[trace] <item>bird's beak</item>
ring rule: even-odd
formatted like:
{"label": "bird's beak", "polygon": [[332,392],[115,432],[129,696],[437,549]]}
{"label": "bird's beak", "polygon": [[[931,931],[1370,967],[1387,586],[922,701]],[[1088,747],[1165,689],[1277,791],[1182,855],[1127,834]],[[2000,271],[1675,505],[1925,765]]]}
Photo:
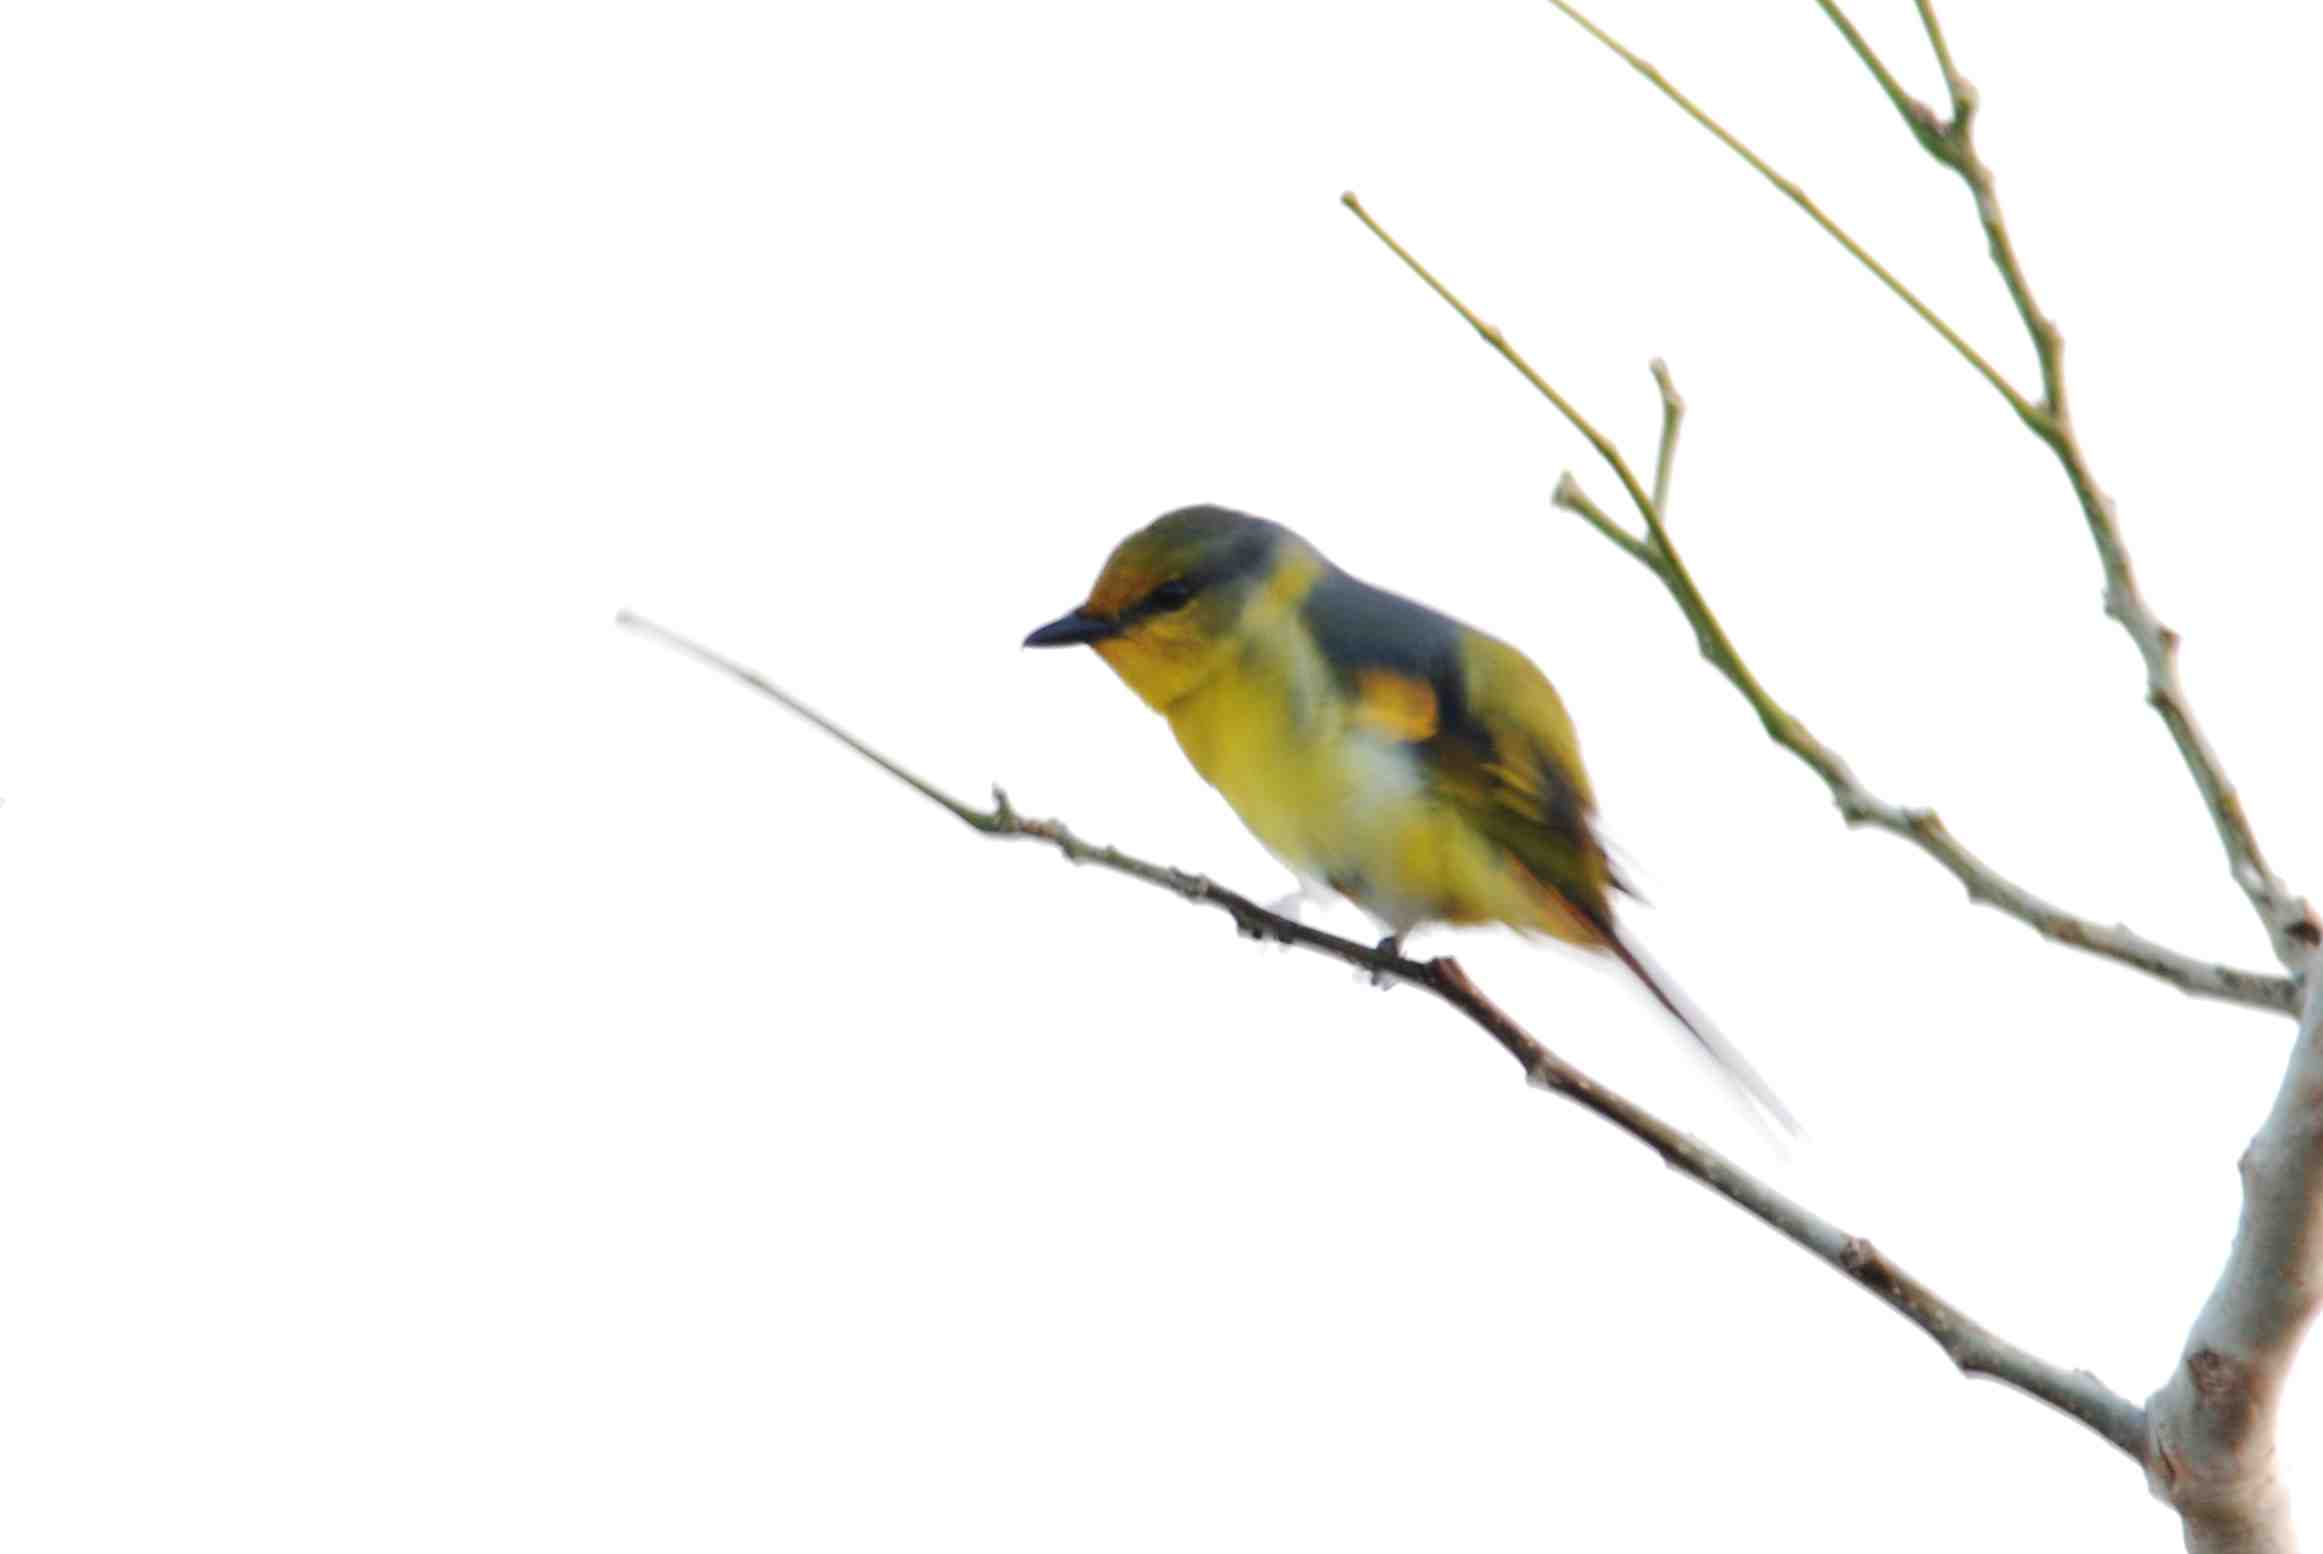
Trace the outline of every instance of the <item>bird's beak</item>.
{"label": "bird's beak", "polygon": [[1076,609],[1063,616],[1036,629],[1024,639],[1024,646],[1029,647],[1092,644],[1118,635],[1121,628],[1114,622]]}

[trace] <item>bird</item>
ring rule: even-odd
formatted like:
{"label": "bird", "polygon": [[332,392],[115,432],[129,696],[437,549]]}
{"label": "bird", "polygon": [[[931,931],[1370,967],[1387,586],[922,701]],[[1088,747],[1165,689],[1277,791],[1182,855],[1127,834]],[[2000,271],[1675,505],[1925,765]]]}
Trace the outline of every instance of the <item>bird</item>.
{"label": "bird", "polygon": [[1596,806],[1570,717],[1548,678],[1517,648],[1420,603],[1354,578],[1285,525],[1219,505],[1171,510],[1123,539],[1111,552],[1083,603],[1026,636],[1025,647],[1089,646],[1171,728],[1185,756],[1307,892],[1326,884],[1388,930],[1380,949],[1399,952],[1404,937],[1422,924],[1497,924],[1614,957],[1701,1047],[1739,1097],[1797,1137],[1799,1124],[1762,1077],[1655,967],[1615,919],[1614,894],[1629,893],[1595,828]]}

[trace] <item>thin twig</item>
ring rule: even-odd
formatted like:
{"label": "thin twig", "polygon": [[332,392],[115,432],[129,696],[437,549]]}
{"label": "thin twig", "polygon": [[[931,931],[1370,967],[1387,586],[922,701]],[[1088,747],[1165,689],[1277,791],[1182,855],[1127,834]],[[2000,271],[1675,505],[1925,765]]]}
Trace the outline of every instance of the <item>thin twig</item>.
{"label": "thin twig", "polygon": [[1942,119],[1926,104],[1910,94],[1893,74],[1844,12],[1828,0],[1816,0],[1826,14],[1930,153],[1942,159],[1949,155]]}
{"label": "thin twig", "polygon": [[1956,119],[1973,112],[1974,95],[1955,67],[1948,45],[1933,8],[1932,0],[1915,0],[1915,4],[1947,85]]}
{"label": "thin twig", "polygon": [[2105,572],[2105,611],[2127,631],[2145,664],[2148,700],[2163,720],[2206,805],[2235,880],[2262,922],[2280,964],[2295,971],[2323,939],[2323,920],[2268,867],[2236,791],[2190,709],[2177,668],[2178,636],[2156,618],[2139,591],[2114,510],[2077,440],[2066,395],[2062,336],[2034,298],[2001,210],[1992,174],[1973,144],[1977,94],[1957,69],[1930,0],[1915,1],[1945,79],[1952,112],[1946,119],[1909,93],[1833,0],[1816,1],[1887,96],[1919,145],[1968,183],[1995,264],[2034,346],[2043,385],[2039,403],[2029,398],[1809,197],[1660,73],[1567,0],[1548,1],[1663,93],[1671,102],[1793,202],[1972,366],[2056,456],[2081,508]]}
{"label": "thin twig", "polygon": [[1677,444],[1685,409],[1684,401],[1677,391],[1666,364],[1658,357],[1648,364],[1661,399],[1662,411],[1661,433],[1658,442],[1652,498],[1652,506],[1657,516],[1666,520],[1669,503],[1669,492]]}
{"label": "thin twig", "polygon": [[1566,0],[1548,1],[1662,92],[1674,104],[1713,135],[1801,209],[1917,315],[1993,386],[2029,422],[2039,419],[2043,413],[1951,325],[1833,219],[1797,183],[1784,176],[1671,83],[1652,64],[1637,55]]}
{"label": "thin twig", "polygon": [[1833,0],[1817,2],[1871,71],[1922,148],[1961,178],[1971,192],[1993,262],[2033,346],[2042,377],[2044,418],[2031,424],[2065,472],[2097,550],[2106,581],[2105,607],[2136,645],[2147,675],[2147,699],[2162,719],[2212,818],[2233,877],[2260,919],[2283,966],[2296,969],[2323,937],[2313,910],[2270,870],[2219,756],[2194,718],[2177,670],[2179,636],[2158,619],[2140,592],[2113,504],[2098,482],[2078,438],[2069,409],[2061,333],[2034,297],[1997,196],[1996,181],[1974,142],[1977,92],[1958,70],[1930,0],[1916,0],[1923,27],[1946,84],[1951,110],[1948,120],[1901,89]]}
{"label": "thin twig", "polygon": [[[2075,915],[2008,879],[1958,841],[1932,811],[1889,804],[1865,787],[1846,761],[1775,700],[1749,668],[1707,602],[1663,521],[1661,507],[1638,484],[1618,451],[1538,370],[1390,235],[1350,193],[1342,198],[1366,225],[1590,441],[1619,479],[1647,528],[1642,539],[1614,523],[1567,472],[1557,483],[1555,504],[1576,513],[1661,580],[1694,630],[1701,654],[1744,696],[1770,739],[1802,761],[1824,781],[1845,821],[1898,835],[1937,861],[1964,885],[1972,901],[1992,906],[2026,923],[2049,940],[2143,971],[2192,994],[2289,1014],[2298,1008],[2298,990],[2290,979],[2189,956],[2122,926]],[[1663,464],[1674,446],[1678,398],[1665,366],[1655,373],[1665,405]]]}
{"label": "thin twig", "polygon": [[1572,512],[1586,521],[1602,535],[1641,564],[1658,571],[1658,559],[1649,545],[1624,529],[1598,506],[1568,471],[1562,474],[1552,493],[1553,504]]}
{"label": "thin twig", "polygon": [[1636,505],[1650,512],[1654,505],[1616,445],[1593,425],[1557,389],[1509,349],[1500,329],[1480,318],[1375,221],[1352,191],[1342,194],[1342,202],[1386,246],[1463,318],[1480,336],[1523,374],[1583,435],[1618,478]]}
{"label": "thin twig", "polygon": [[1096,865],[1227,913],[1243,935],[1305,948],[1370,972],[1420,987],[1462,1014],[1518,1061],[1530,1083],[1582,1107],[1654,1150],[1664,1163],[1745,1211],[1867,1290],[1926,1333],[1965,1374],[1997,1380],[2066,1414],[2143,1465],[2147,1435],[2144,1411],[2083,1371],[2066,1370],[2003,1340],[1892,1263],[1866,1240],[1841,1230],[1725,1157],[1559,1058],[1481,992],[1454,959],[1420,961],[1306,926],[1201,876],[1082,841],[1059,821],[1023,818],[996,787],[994,808],[981,810],[962,802],[892,761],[752,670],[649,620],[623,610],[617,621],[734,678],[797,714],[986,836],[1044,841],[1073,862]]}
{"label": "thin twig", "polygon": [[[1931,4],[1917,0],[1920,17],[1944,77],[1951,110],[1948,119],[1905,89],[1834,0],[1816,2],[1874,78],[1920,146],[1934,159],[1962,177],[1973,193],[1992,257],[2034,346],[2043,385],[2042,405],[2052,426],[2067,420],[2060,334],[2034,300],[1999,208],[1991,172],[1978,158],[1973,145],[1973,123],[1978,101],[1975,89],[1957,71]],[[2047,440],[2051,428],[2034,426]]]}

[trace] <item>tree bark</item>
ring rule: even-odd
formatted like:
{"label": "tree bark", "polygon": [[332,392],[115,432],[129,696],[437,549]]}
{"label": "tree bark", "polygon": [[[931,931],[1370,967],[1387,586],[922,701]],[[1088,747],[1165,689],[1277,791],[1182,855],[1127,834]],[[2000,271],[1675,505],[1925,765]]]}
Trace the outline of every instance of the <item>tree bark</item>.
{"label": "tree bark", "polygon": [[2301,1024],[2273,1108],[2239,1161],[2244,1202],[2235,1240],[2217,1285],[2191,1328],[2178,1369],[2148,1403],[2148,1478],[2155,1493],[2182,1514],[2187,1548],[2195,1554],[2294,1554],[2298,1546],[2276,1457],[2276,1425],[2280,1399],[2299,1346],[2323,1301],[2323,956],[2309,962]]}

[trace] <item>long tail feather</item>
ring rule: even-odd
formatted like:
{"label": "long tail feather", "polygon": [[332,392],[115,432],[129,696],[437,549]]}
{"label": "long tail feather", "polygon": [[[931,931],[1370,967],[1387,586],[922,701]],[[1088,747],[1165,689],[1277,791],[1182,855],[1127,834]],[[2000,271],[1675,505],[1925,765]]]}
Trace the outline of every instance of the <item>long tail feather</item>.
{"label": "long tail feather", "polygon": [[1676,1020],[1697,1041],[1741,1099],[1751,1103],[1793,1139],[1804,1139],[1804,1129],[1760,1074],[1705,1016],[1678,992],[1668,976],[1618,930],[1607,924],[1602,932],[1605,945]]}

